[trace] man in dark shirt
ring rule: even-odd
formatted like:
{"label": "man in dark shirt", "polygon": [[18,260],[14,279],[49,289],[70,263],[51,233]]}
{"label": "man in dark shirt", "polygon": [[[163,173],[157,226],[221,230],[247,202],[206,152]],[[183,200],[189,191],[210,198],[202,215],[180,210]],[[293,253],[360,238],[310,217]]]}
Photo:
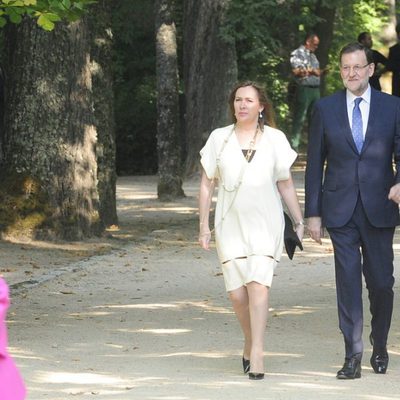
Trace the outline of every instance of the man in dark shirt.
{"label": "man in dark shirt", "polygon": [[[370,32],[363,32],[359,34],[358,39],[357,39],[359,43],[368,48],[372,51],[372,55],[375,68],[373,76],[370,77],[369,82],[372,87],[378,90],[381,90],[381,87],[379,79],[383,72],[385,72],[388,64],[388,59],[383,55],[379,52],[373,49],[372,50],[373,42]],[[383,68],[378,66],[379,64],[383,65]]]}
{"label": "man in dark shirt", "polygon": [[388,64],[388,68],[392,73],[392,95],[400,97],[400,23],[396,27],[396,32],[398,40],[398,43],[389,48]]}

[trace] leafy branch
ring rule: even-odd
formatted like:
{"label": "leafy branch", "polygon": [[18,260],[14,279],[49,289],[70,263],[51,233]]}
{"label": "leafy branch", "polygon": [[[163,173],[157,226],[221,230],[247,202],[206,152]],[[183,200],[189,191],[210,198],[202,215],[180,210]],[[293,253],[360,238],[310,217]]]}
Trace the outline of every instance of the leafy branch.
{"label": "leafy branch", "polygon": [[9,22],[17,24],[21,22],[23,17],[26,16],[36,19],[38,25],[46,31],[50,31],[54,29],[55,23],[64,19],[68,21],[74,21],[80,18],[83,13],[88,6],[96,2],[98,0],[0,0],[0,28],[5,26]]}

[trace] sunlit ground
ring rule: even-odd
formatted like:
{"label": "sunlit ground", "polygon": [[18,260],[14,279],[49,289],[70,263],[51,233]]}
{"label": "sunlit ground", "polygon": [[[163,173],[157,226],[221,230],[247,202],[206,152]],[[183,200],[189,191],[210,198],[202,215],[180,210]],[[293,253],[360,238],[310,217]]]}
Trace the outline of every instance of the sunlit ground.
{"label": "sunlit ground", "polygon": [[[348,382],[337,381],[335,376],[343,361],[343,342],[337,326],[337,317],[332,247],[328,238],[324,238],[322,247],[306,238],[304,251],[291,262],[284,256],[277,270],[271,291],[265,353],[266,379],[262,382],[250,382],[241,370],[242,342],[240,330],[224,289],[214,250],[204,253],[196,244],[197,210],[197,180],[185,184],[186,200],[162,204],[155,199],[155,177],[147,184],[144,177],[139,177],[137,184],[133,178],[122,178],[118,185],[118,201],[123,235],[136,239],[124,250],[103,256],[89,267],[55,279],[15,298],[9,324],[10,334],[10,350],[28,385],[30,400],[106,399],[119,400],[132,399],[161,400],[257,399],[289,400],[317,399],[370,400],[398,400],[400,391],[400,290],[396,282],[397,295],[389,346],[390,370],[386,376],[376,376],[369,365],[371,351],[368,341],[369,329],[368,304],[365,302],[364,340],[363,379]],[[400,253],[400,241],[397,233],[394,247],[397,266]],[[123,228],[133,222],[138,232]],[[299,188],[299,199],[304,202],[304,192]]]}

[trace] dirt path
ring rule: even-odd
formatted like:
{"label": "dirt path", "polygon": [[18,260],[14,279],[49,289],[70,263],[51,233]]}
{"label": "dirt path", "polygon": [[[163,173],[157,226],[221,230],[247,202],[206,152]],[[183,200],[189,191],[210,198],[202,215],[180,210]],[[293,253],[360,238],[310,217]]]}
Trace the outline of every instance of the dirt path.
{"label": "dirt path", "polygon": [[[112,233],[115,238],[63,248],[38,247],[34,244],[3,244],[3,257],[0,263],[5,277],[12,286],[12,306],[9,316],[10,349],[24,377],[29,390],[28,400],[108,399],[175,400],[238,399],[332,399],[387,400],[400,398],[400,290],[396,282],[396,301],[389,346],[390,370],[386,376],[378,376],[373,373],[368,361],[371,353],[367,340],[369,329],[368,308],[366,304],[365,340],[366,348],[363,363],[363,378],[355,381],[337,381],[334,375],[343,362],[343,344],[337,325],[332,253],[329,241],[325,240],[322,247],[305,240],[305,252],[296,255],[293,263],[285,257],[278,267],[271,292],[271,309],[266,339],[266,380],[252,383],[241,372],[241,334],[225,292],[215,253],[201,251],[196,242],[196,205],[197,183],[195,179],[184,185],[188,198],[175,203],[159,203],[156,199],[156,182],[154,177],[121,178],[118,183],[118,202],[121,230]],[[302,197],[302,174],[300,170],[294,175]],[[395,248],[397,267],[400,261],[400,241],[397,236]],[[8,263],[7,252],[15,257]]]}

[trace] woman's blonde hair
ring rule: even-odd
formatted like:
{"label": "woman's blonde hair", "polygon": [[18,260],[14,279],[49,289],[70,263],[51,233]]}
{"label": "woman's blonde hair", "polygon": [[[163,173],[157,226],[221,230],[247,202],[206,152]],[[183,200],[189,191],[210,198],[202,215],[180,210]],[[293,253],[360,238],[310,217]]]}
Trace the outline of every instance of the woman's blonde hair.
{"label": "woman's blonde hair", "polygon": [[258,94],[258,98],[260,103],[264,108],[259,119],[259,124],[261,129],[263,130],[265,124],[272,127],[276,127],[274,110],[273,109],[272,104],[267,95],[265,90],[262,85],[252,81],[242,81],[244,82],[237,83],[230,93],[228,101],[233,122],[236,123],[237,121],[235,115],[234,104],[236,93],[239,88],[251,86],[256,90]]}

